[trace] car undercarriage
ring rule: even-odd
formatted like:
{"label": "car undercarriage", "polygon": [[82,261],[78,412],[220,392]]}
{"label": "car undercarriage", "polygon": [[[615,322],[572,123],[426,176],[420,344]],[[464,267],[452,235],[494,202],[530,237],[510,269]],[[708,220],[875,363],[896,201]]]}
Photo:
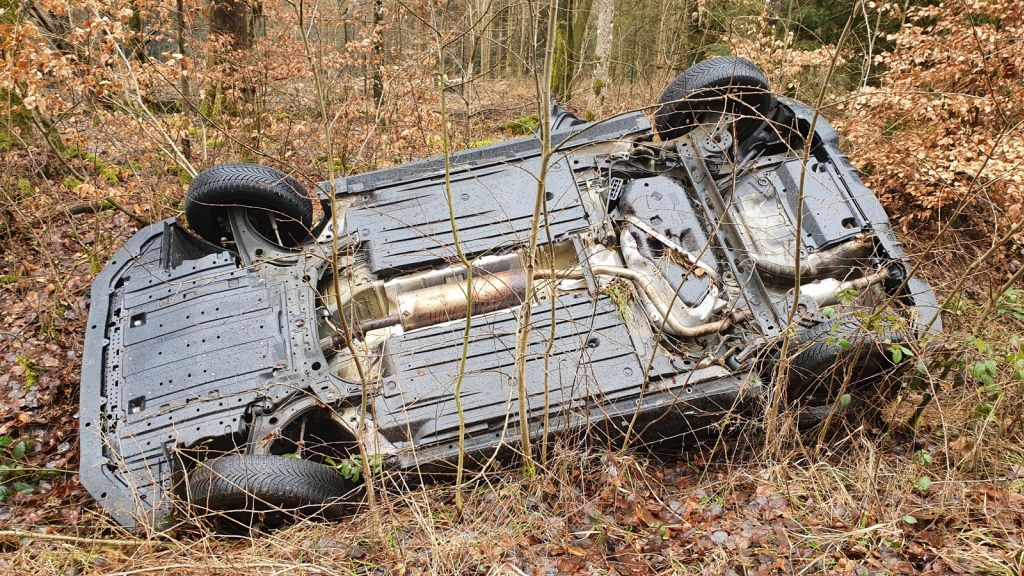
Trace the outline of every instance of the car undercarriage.
{"label": "car undercarriage", "polygon": [[[757,414],[782,378],[787,402],[829,407],[843,394],[871,388],[896,369],[887,350],[941,328],[934,294],[909,263],[881,205],[844,156],[832,126],[802,102],[771,96],[752,125],[743,110],[687,108],[691,125],[652,126],[641,112],[587,124],[556,108],[549,149],[530,137],[319,184],[315,193],[323,215],[316,224],[288,206],[225,196],[247,186],[284,194],[277,171],[249,165],[215,166],[192,182],[194,205],[218,210],[185,209],[196,236],[172,218],[140,230],[95,280],[81,381],[81,480],[108,513],[125,526],[160,525],[181,498],[199,509],[224,512],[260,503],[301,508],[358,497],[358,482],[331,478],[344,458],[373,458],[374,469],[450,473],[460,453],[476,469],[521,454],[524,443],[575,430],[609,442],[658,442],[718,434],[730,413]],[[258,474],[280,474],[283,468],[311,481],[308,493],[259,492]],[[665,124],[664,103],[654,124]]]}

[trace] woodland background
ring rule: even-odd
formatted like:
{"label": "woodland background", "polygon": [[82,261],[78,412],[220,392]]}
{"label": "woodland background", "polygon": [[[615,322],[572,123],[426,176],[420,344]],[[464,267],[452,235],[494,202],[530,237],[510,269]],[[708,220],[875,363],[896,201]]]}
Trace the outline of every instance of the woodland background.
{"label": "woodland background", "polygon": [[[774,574],[1020,574],[1024,568],[1024,287],[1024,186],[1024,7],[1014,0],[767,0],[372,0],[276,1],[214,0],[0,0],[0,515],[0,570],[10,574],[284,574]],[[454,510],[451,487],[438,486],[387,497],[381,507],[337,525],[301,526],[257,538],[221,541],[200,530],[138,535],[126,534],[106,519],[77,482],[77,382],[91,279],[119,246],[144,224],[181,213],[184,190],[199,169],[227,160],[273,164],[307,183],[532,133],[547,100],[542,76],[549,46],[551,94],[587,119],[650,106],[675,74],[709,55],[734,54],[751,58],[767,72],[776,91],[816,104],[839,127],[847,153],[879,195],[944,306],[947,331],[912,357],[915,366],[881,426],[841,421],[826,439],[790,434],[782,445],[765,451],[753,436],[735,445],[694,448],[669,461],[596,449],[561,453],[535,478],[497,472],[472,489],[460,517]]]}

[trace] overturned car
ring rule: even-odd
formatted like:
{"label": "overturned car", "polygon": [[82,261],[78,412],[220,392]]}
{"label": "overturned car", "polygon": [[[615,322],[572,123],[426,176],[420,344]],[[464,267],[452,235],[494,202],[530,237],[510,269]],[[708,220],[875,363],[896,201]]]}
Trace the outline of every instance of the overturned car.
{"label": "overturned car", "polygon": [[704,61],[683,73],[662,95],[652,126],[640,112],[586,124],[557,107],[551,119],[550,150],[531,137],[319,184],[315,193],[324,216],[314,220],[313,200],[300,183],[275,169],[256,165],[217,165],[195,178],[185,199],[189,231],[173,218],[142,229],[112,258],[94,282],[81,379],[81,481],[104,509],[125,526],[162,524],[182,501],[196,511],[229,514],[285,510],[324,513],[360,496],[357,468],[440,473],[452,470],[462,447],[467,466],[484,466],[553,434],[584,430],[606,441],[657,441],[710,433],[732,412],[756,415],[768,399],[826,408],[843,395],[870,389],[895,368],[888,351],[940,328],[934,294],[913,272],[877,198],[860,182],[828,122],[802,103],[772,95],[761,72],[750,61],[728,57]]}

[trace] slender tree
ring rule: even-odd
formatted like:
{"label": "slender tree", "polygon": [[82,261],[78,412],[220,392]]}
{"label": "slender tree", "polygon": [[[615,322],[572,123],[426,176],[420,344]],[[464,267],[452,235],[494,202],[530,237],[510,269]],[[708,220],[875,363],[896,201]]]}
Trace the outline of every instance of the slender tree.
{"label": "slender tree", "polygon": [[[207,114],[227,113],[232,114],[237,113],[244,102],[251,99],[254,91],[239,71],[239,64],[243,55],[248,53],[253,44],[252,20],[254,12],[253,4],[246,0],[210,0],[209,9],[210,34],[225,40],[223,45],[215,48],[208,53],[208,67],[219,68],[220,76],[208,89],[204,102],[204,109]],[[225,48],[232,54],[225,59],[222,53]]]}
{"label": "slender tree", "polygon": [[592,78],[592,89],[594,99],[592,109],[597,117],[603,116],[603,108],[606,91],[610,81],[609,74],[609,68],[611,52],[614,39],[615,0],[595,0],[593,8],[597,16],[595,28],[595,49],[594,53],[595,65]]}
{"label": "slender tree", "polygon": [[547,40],[553,43],[552,80],[552,95],[559,101],[567,101],[572,96],[572,85],[581,64],[580,54],[589,17],[592,0],[561,0],[555,3],[557,7],[553,16],[556,20],[553,37]]}
{"label": "slender tree", "polygon": [[384,92],[383,71],[384,37],[381,27],[384,21],[384,13],[383,0],[374,0],[373,7],[372,21],[373,27],[373,44],[371,57],[372,77],[372,90],[374,103],[379,108],[382,104]]}

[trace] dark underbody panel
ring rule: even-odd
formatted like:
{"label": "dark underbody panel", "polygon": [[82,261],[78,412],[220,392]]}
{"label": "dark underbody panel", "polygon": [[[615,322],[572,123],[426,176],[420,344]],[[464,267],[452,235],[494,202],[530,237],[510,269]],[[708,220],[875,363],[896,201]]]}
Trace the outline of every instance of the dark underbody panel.
{"label": "dark underbody panel", "polygon": [[[236,253],[208,244],[185,231],[172,219],[146,227],[121,249],[95,281],[82,375],[81,416],[82,482],[121,524],[151,523],[168,513],[167,494],[174,484],[174,450],[226,435],[241,443],[254,406],[274,407],[287,397],[311,391],[327,399],[353,394],[359,387],[324,374],[313,318],[313,293],[306,272],[324,267],[319,263],[291,257],[286,265],[262,263],[245,266]],[[400,171],[384,171],[342,182],[338,189],[360,193],[346,223],[353,236],[363,236],[371,270],[384,273],[445,263],[455,256],[442,174],[435,161],[426,161]],[[464,247],[473,254],[506,249],[525,241],[533,205],[522,200],[536,185],[539,145],[533,137],[452,158],[454,205]],[[445,394],[439,383],[451,377],[452,336],[461,329],[451,326],[404,334],[390,342],[400,373],[391,378],[420,400],[389,410],[399,398],[387,392],[380,397],[377,411],[389,417],[382,423],[397,442],[411,422],[450,406],[429,406],[430,394]],[[597,317],[597,335],[587,335],[596,315],[590,299],[573,307],[560,307],[561,355],[574,350],[573,373],[589,371],[579,350],[601,340],[600,355],[613,354],[634,366],[634,379],[622,379],[619,387],[634,387],[641,374],[628,332],[605,311]],[[509,368],[487,360],[506,354],[515,320],[506,312],[481,321],[474,332],[480,356],[465,382],[467,404],[475,393],[500,388],[507,394]],[[551,234],[561,236],[589,225],[569,169],[552,170]],[[642,117],[633,115],[577,139],[582,143],[647,129]],[[432,423],[417,423],[418,434],[440,445],[451,440],[451,415]],[[560,399],[588,394],[575,388],[583,378],[558,376],[548,380]],[[478,407],[486,429],[506,410],[501,402]],[[435,367],[415,365],[438,354],[415,352],[420,346],[435,348],[449,360],[435,360]],[[528,370],[532,380],[543,368],[532,361]],[[508,163],[519,160],[528,167],[507,169]],[[543,405],[531,397],[533,413]],[[551,360],[562,370],[564,360]]]}
{"label": "dark underbody panel", "polygon": [[[600,438],[621,438],[628,430],[651,442],[714,429],[728,411],[758,405],[768,388],[764,353],[784,331],[790,288],[763,270],[784,270],[789,240],[798,243],[799,259],[867,238],[873,243],[857,265],[870,270],[906,261],[881,206],[838,150],[835,134],[824,119],[817,122],[811,167],[815,175],[798,205],[791,193],[803,165],[783,158],[723,180],[720,142],[686,136],[670,147],[653,145],[643,154],[673,153],[670,166],[620,151],[636,140],[650,141],[651,128],[641,114],[630,114],[605,123],[574,126],[553,133],[560,150],[550,159],[538,242],[553,271],[559,257],[573,262],[557,288],[537,291],[529,302],[511,286],[488,286],[503,300],[483,301],[468,323],[450,308],[421,314],[431,322],[416,324],[407,303],[428,307],[466,293],[444,289],[523,270],[522,250],[529,244],[541,161],[539,141],[527,138],[452,155],[448,178],[441,158],[321,183],[318,192],[328,214],[333,200],[346,207],[335,237],[329,219],[315,229],[319,236],[297,249],[283,249],[246,227],[244,210],[232,212],[233,242],[224,248],[194,237],[172,219],[144,228],[111,260],[94,282],[82,374],[81,405],[81,482],[120,523],[158,525],[172,511],[172,493],[181,484],[183,452],[259,453],[306,409],[365,410],[389,466],[403,470],[444,470],[458,454],[460,427],[454,389],[459,384],[467,454],[477,465],[520,440],[520,408],[524,405],[531,439],[550,431],[594,430]],[[695,315],[697,328],[719,321],[722,329],[697,335],[671,334],[645,289],[654,283],[628,275],[599,285],[594,271],[627,269],[624,245],[638,237],[637,256],[655,263],[673,297]],[[934,296],[922,280],[888,277],[888,286],[863,285],[877,292],[896,291],[918,324],[938,329]],[[810,125],[806,106],[783,100],[785,122]],[[527,305],[531,312],[525,356],[516,358],[517,339]],[[456,250],[453,220],[464,255],[481,268],[467,275]],[[344,251],[345,282],[336,282],[329,264]],[[335,323],[350,313],[349,339],[342,343]],[[868,275],[860,271],[838,273],[835,284]],[[340,357],[366,371],[362,384]],[[821,315],[803,319],[806,325],[823,325]],[[359,366],[357,352],[377,360]],[[806,215],[796,235],[796,211]]]}
{"label": "dark underbody panel", "polygon": [[[364,238],[371,273],[385,275],[405,269],[414,269],[452,260],[456,257],[443,174],[375,190],[370,194],[364,194],[347,212],[346,229]],[[451,175],[450,182],[452,204],[463,250],[472,255],[523,243],[527,240],[533,213],[533,203],[529,201],[530,192],[536,188],[535,175],[539,173],[539,158],[524,159],[519,169],[511,170],[502,162]],[[550,199],[548,206],[550,232],[555,238],[585,227],[589,224],[580,202],[571,171],[563,166],[549,172],[547,183]]]}

